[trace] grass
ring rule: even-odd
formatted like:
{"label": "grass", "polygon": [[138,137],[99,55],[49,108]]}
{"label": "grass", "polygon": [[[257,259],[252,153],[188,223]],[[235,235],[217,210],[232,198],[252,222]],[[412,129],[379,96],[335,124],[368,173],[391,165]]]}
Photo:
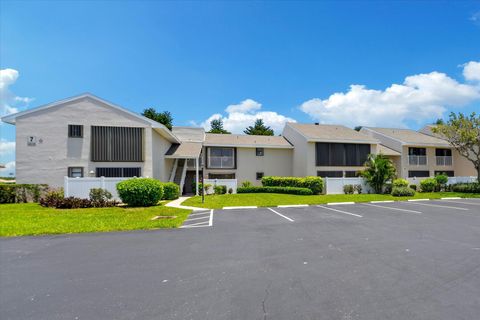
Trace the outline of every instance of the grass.
{"label": "grass", "polygon": [[480,197],[480,194],[474,194],[447,192],[428,193],[417,193],[412,197],[394,197],[390,195],[376,194],[361,194],[347,195],[343,194],[327,195],[312,195],[308,196],[284,194],[262,193],[240,194],[212,195],[205,196],[205,203],[202,203],[201,196],[192,197],[183,202],[182,205],[216,209],[220,209],[226,206],[257,206],[264,207],[282,205],[305,204],[322,204],[330,202],[364,202],[386,200],[401,200],[425,198],[434,199],[438,199],[444,197]]}
{"label": "grass", "polygon": [[[167,207],[161,205],[152,207],[142,208],[113,207],[109,208],[63,209],[46,208],[34,203],[24,203],[20,204],[4,204],[0,205],[0,236],[6,237],[19,236],[74,233],[117,231],[146,229],[169,228],[175,228],[180,226],[187,217],[191,211],[187,210]],[[171,218],[152,220],[150,219],[156,216],[176,216],[176,218]]]}

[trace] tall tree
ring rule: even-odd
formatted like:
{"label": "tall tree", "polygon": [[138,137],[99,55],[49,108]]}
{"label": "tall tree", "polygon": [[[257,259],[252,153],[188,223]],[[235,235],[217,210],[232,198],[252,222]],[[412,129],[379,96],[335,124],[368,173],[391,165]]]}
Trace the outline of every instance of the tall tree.
{"label": "tall tree", "polygon": [[160,123],[164,125],[170,130],[172,130],[173,121],[173,117],[169,111],[158,112],[153,108],[146,108],[142,113],[142,115],[148,118]]}
{"label": "tall tree", "polygon": [[215,119],[211,120],[210,124],[211,128],[208,132],[208,133],[227,134],[231,134],[230,132],[224,129],[223,125],[223,121],[220,117],[219,119]]}
{"label": "tall tree", "polygon": [[271,127],[265,125],[262,119],[256,119],[254,125],[255,126],[250,126],[245,129],[244,133],[248,135],[258,135],[273,136],[274,134],[274,130],[270,128]]}
{"label": "tall tree", "polygon": [[478,181],[480,182],[480,115],[478,117],[474,111],[471,115],[467,116],[461,113],[456,114],[451,112],[449,119],[446,123],[438,125],[432,128],[433,132],[441,135],[445,139],[458,151],[460,155],[472,162],[477,172]]}

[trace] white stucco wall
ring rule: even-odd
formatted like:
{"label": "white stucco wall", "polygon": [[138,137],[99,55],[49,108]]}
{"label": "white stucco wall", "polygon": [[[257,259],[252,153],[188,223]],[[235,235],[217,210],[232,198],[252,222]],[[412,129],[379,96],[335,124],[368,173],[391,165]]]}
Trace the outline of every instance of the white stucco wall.
{"label": "white stucco wall", "polygon": [[[97,167],[142,167],[142,176],[153,176],[152,157],[152,129],[147,122],[121,111],[110,107],[96,100],[87,97],[72,102],[21,116],[16,119],[16,177],[18,183],[46,183],[55,187],[63,186],[63,177],[68,173],[68,167],[84,167],[84,174],[86,175]],[[90,162],[90,129],[91,125],[107,126],[144,127],[144,162]],[[68,138],[68,124],[84,125],[84,138]],[[27,140],[28,136],[36,136],[37,142],[35,146],[27,146]],[[164,145],[158,141],[159,134],[155,134],[156,145]]]}

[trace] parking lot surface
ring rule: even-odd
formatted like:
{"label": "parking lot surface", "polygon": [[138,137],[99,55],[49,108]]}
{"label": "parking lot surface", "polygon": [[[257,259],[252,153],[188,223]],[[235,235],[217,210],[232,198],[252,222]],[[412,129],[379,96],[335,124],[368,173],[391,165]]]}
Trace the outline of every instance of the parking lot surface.
{"label": "parking lot surface", "polygon": [[409,202],[391,202],[300,207],[221,210],[196,215],[182,229],[44,237],[0,239],[0,319],[314,319],[478,319],[480,312],[480,201],[471,199]]}

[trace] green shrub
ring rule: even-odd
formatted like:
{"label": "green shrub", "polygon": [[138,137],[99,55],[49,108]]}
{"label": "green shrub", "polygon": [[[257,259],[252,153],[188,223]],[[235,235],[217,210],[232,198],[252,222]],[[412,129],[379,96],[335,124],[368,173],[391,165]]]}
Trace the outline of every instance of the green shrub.
{"label": "green shrub", "polygon": [[448,177],[446,174],[442,173],[443,174],[437,174],[435,177],[435,178],[439,191],[442,190],[444,190],[448,182]]}
{"label": "green shrub", "polygon": [[156,179],[150,178],[133,178],[126,180],[122,181],[117,184],[117,189],[119,196],[123,202],[131,206],[152,206],[157,204],[162,199],[163,195],[163,190],[162,183]]}
{"label": "green shrub", "polygon": [[417,191],[415,190],[417,190],[417,185],[415,184],[411,184],[409,187],[413,190]]}
{"label": "green shrub", "polygon": [[420,182],[421,191],[424,192],[434,192],[437,186],[437,180],[436,182],[435,178],[428,178],[421,181]]}
{"label": "green shrub", "polygon": [[392,183],[386,183],[383,187],[383,193],[386,194],[391,194],[392,190]]}
{"label": "green shrub", "polygon": [[312,190],[308,188],[290,187],[285,187],[265,186],[259,187],[253,186],[251,187],[243,187],[237,188],[237,193],[279,193],[284,194],[307,195],[313,195],[313,194]]}
{"label": "green shrub", "polygon": [[476,182],[478,183],[460,183],[454,184],[450,186],[451,191],[455,192],[468,193],[480,193],[480,183]]}
{"label": "green shrub", "polygon": [[0,203],[17,203],[38,202],[41,197],[46,193],[48,189],[48,185],[42,184],[24,184],[2,183],[0,186]]}
{"label": "green shrub", "polygon": [[108,190],[100,188],[91,188],[89,194],[89,199],[92,201],[97,202],[101,202],[110,200],[112,197],[112,195]]}
{"label": "green shrub", "polygon": [[214,193],[217,195],[226,194],[227,190],[227,187],[224,185],[218,185],[214,186]]}
{"label": "green shrub", "polygon": [[253,184],[249,181],[247,180],[242,182],[241,187],[251,187],[252,185]]}
{"label": "green shrub", "polygon": [[343,190],[345,194],[353,194],[354,192],[354,186],[352,184],[348,184],[343,186]]}
{"label": "green shrub", "polygon": [[231,188],[229,188],[228,191],[229,194],[232,194],[233,193],[233,189]]}
{"label": "green shrub", "polygon": [[358,194],[362,194],[362,185],[358,184],[354,185],[354,192],[355,190]]}
{"label": "green shrub", "polygon": [[284,177],[266,176],[262,178],[262,185],[265,187],[286,187],[307,188],[311,190],[313,194],[320,194],[323,190],[323,179],[320,177],[312,177],[314,176],[306,177]]}
{"label": "green shrub", "polygon": [[[162,183],[163,191],[163,195],[162,200],[171,200],[178,199],[180,195],[180,189],[178,185],[176,183],[172,182]],[[194,191],[196,190],[194,189],[193,189]]]}
{"label": "green shrub", "polygon": [[394,196],[414,196],[416,191],[408,187],[403,186],[401,187],[393,187],[392,190],[391,195]]}
{"label": "green shrub", "polygon": [[406,179],[399,179],[401,178],[393,180],[392,186],[393,188],[398,187],[408,187],[409,183]]}

